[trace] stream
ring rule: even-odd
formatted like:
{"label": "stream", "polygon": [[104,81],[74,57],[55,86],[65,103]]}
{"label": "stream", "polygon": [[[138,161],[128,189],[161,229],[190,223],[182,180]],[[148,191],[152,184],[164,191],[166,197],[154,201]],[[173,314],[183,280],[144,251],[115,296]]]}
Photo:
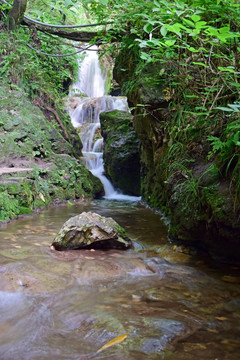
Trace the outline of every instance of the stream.
{"label": "stream", "polygon": [[[240,296],[239,269],[234,267],[226,267],[195,255],[186,254],[172,245],[167,240],[167,230],[159,215],[136,202],[124,202],[104,200],[96,200],[92,202],[52,207],[47,210],[12,222],[0,228],[0,360],[114,359],[119,360],[171,359],[198,360],[238,360],[240,353]],[[83,211],[93,211],[105,216],[110,216],[126,228],[128,235],[134,242],[135,249],[122,252],[118,250],[103,251],[78,250],[59,252],[51,250],[49,246],[65,220]],[[123,342],[98,353],[97,350],[110,340],[125,333],[127,337]]]}
{"label": "stream", "polygon": [[[104,80],[101,74],[96,52],[92,52],[83,60],[78,83],[73,84],[69,112],[74,126],[78,129],[83,145],[83,161],[92,173],[102,181],[105,191],[105,198],[89,202],[69,202],[11,222],[0,226],[0,360],[81,360],[85,359],[138,360],[155,359],[178,360],[238,360],[240,356],[240,268],[216,263],[206,257],[190,254],[184,248],[168,243],[167,228],[160,215],[142,205],[139,198],[126,195],[115,189],[104,173],[103,152],[99,115],[101,111],[116,109],[128,111],[126,98],[106,96],[104,92]],[[133,240],[134,248],[126,251],[114,250],[71,250],[59,252],[50,248],[51,243],[65,221],[84,211],[92,211],[115,220],[126,229],[128,237]],[[122,335],[126,335],[126,339],[102,351],[97,351],[105,344]]]}

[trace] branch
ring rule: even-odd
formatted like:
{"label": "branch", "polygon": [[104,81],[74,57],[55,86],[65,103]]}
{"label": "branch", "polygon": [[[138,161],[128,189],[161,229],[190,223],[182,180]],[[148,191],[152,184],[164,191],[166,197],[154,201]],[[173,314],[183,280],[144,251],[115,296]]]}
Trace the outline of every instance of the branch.
{"label": "branch", "polygon": [[35,104],[46,109],[48,111],[55,115],[56,120],[63,132],[64,136],[64,137],[68,142],[69,140],[69,135],[68,135],[66,130],[59,116],[56,111],[52,108],[44,104],[44,103],[41,99],[37,99],[35,102]]}
{"label": "branch", "polygon": [[89,42],[94,38],[98,36],[98,32],[76,31],[71,31],[65,30],[60,28],[48,27],[48,24],[44,25],[40,25],[31,21],[27,20],[24,16],[24,18],[21,24],[29,26],[33,26],[33,22],[35,28],[40,31],[52,34],[58,36],[71,40],[85,42]]}
{"label": "branch", "polygon": [[27,16],[24,16],[23,19],[27,21],[29,23],[31,23],[44,26],[55,28],[77,28],[94,27],[104,25],[112,24],[112,22],[107,22],[103,24],[104,23],[96,23],[80,25],[59,25],[44,23],[33,19]]}
{"label": "branch", "polygon": [[51,54],[43,52],[40,50],[36,49],[30,45],[28,43],[27,46],[38,53],[46,56],[55,57],[65,57],[74,55],[82,52],[89,49],[89,48],[94,45],[89,45],[88,47],[84,48],[82,48],[82,49],[75,52],[70,53],[66,54]]}

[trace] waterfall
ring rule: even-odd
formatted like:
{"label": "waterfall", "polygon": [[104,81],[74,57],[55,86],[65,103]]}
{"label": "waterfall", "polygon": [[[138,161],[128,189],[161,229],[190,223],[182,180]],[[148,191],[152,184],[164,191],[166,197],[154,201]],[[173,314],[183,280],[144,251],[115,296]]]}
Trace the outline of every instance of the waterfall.
{"label": "waterfall", "polygon": [[105,80],[101,70],[96,46],[92,46],[90,50],[86,50],[84,59],[79,61],[78,81],[71,85],[69,102],[70,106],[69,112],[73,126],[77,129],[83,145],[83,161],[93,175],[99,178],[104,187],[105,194],[105,198],[118,200],[137,201],[141,199],[138,197],[125,195],[116,190],[104,174],[103,151],[103,140],[101,136],[100,125],[100,113],[105,111],[116,110],[129,111],[128,105],[126,97],[117,97],[106,95],[104,90]]}

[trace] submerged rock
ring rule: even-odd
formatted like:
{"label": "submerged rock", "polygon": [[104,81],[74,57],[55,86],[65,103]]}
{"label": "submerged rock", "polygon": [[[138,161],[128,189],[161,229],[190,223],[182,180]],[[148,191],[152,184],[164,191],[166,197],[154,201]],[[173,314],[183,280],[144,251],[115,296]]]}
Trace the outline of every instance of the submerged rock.
{"label": "submerged rock", "polygon": [[56,250],[73,249],[112,249],[112,248],[125,250],[133,246],[130,239],[127,238],[125,230],[114,220],[111,218],[107,218],[103,217],[98,214],[90,212],[84,212],[79,215],[73,217],[66,221],[55,238],[52,244]]}

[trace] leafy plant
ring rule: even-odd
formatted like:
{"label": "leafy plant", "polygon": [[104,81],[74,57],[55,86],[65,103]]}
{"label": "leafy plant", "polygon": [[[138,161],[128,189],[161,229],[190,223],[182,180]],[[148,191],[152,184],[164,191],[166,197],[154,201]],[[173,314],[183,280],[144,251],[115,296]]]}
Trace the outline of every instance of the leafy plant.
{"label": "leafy plant", "polygon": [[212,150],[209,154],[209,159],[215,153],[218,157],[218,164],[220,168],[223,172],[225,176],[231,175],[232,180],[232,184],[236,189],[236,200],[239,201],[240,197],[240,123],[238,119],[231,122],[227,125],[225,129],[222,133],[220,137],[213,136],[209,136],[208,139],[211,143],[212,147]]}

